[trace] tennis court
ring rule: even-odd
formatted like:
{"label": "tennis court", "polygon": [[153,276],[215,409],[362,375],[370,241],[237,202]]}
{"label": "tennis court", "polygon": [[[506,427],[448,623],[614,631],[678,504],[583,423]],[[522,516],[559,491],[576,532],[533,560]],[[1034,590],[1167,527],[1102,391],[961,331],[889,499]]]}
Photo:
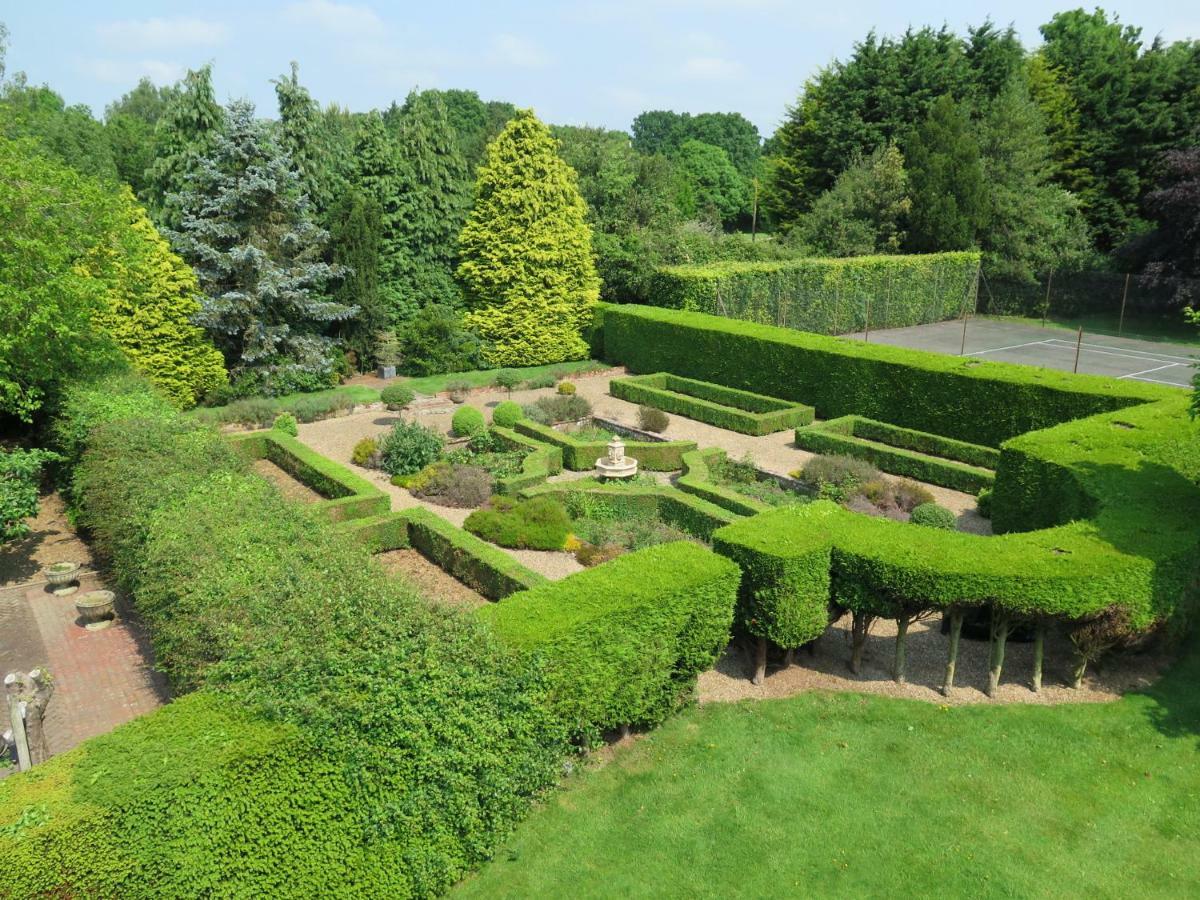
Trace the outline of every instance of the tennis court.
{"label": "tennis court", "polygon": [[[973,317],[967,321],[965,348],[963,322],[959,320],[871,332],[867,338],[870,342],[1006,362],[1070,371],[1076,368],[1077,341],[1075,333],[1059,328]],[[1090,335],[1086,331],[1078,348],[1078,372],[1190,388],[1200,357],[1200,347],[1103,335]],[[844,336],[863,340],[863,331]]]}

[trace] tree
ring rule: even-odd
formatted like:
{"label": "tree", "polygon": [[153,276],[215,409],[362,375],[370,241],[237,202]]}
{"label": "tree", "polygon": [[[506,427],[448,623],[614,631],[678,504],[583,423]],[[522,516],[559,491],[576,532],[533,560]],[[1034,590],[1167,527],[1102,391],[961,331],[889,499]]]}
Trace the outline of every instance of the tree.
{"label": "tree", "polygon": [[907,243],[909,248],[919,253],[967,249],[975,246],[987,214],[987,188],[981,154],[965,109],[948,94],[938,99],[908,144],[906,153],[912,202],[911,225]]}
{"label": "tree", "polygon": [[117,171],[103,126],[93,119],[89,109],[83,105],[67,106],[62,97],[48,87],[29,85],[23,73],[19,73],[0,88],[0,135],[13,139],[32,138],[48,154],[81,173],[104,179],[115,179]]}
{"label": "tree", "polygon": [[188,408],[227,380],[221,354],[191,320],[200,310],[199,290],[195,274],[159,234],[128,188],[124,188],[116,199],[119,214],[110,238],[94,248],[83,265],[105,284],[105,304],[93,315],[92,324],[111,338],[138,371],[146,375],[177,408]]}
{"label": "tree", "polygon": [[696,140],[687,140],[677,149],[674,159],[686,191],[685,211],[693,217],[697,215],[718,223],[731,223],[747,207],[748,201],[745,182],[731,162],[725,150]]}
{"label": "tree", "polygon": [[483,101],[475,91],[456,89],[442,90],[428,90],[420,92],[415,96],[439,99],[445,108],[448,121],[455,133],[459,151],[467,167],[469,181],[484,156],[487,146],[517,112],[515,105],[502,101]]}
{"label": "tree", "polygon": [[346,273],[331,295],[334,301],[347,306],[356,305],[359,313],[338,323],[337,335],[356,356],[360,370],[366,370],[375,359],[376,335],[390,324],[388,312],[381,301],[379,279],[380,225],[380,209],[374,199],[358,190],[350,189],[330,213],[330,243],[332,260]]}
{"label": "tree", "polygon": [[186,189],[188,173],[198,160],[210,153],[219,139],[224,117],[223,109],[216,103],[211,80],[211,66],[204,66],[197,70],[189,70],[156,124],[154,160],[144,175],[144,199],[155,223],[175,229],[180,223],[180,213],[170,199]]}
{"label": "tree", "polygon": [[105,304],[104,285],[79,264],[112,232],[113,207],[101,184],[50,158],[31,140],[13,141],[0,137],[0,172],[20,173],[20,177],[0,177],[0,304],[0,411],[28,422],[61,382],[113,360],[111,345],[98,339],[90,323]]}
{"label": "tree", "polygon": [[868,157],[856,160],[839,176],[832,189],[819,197],[797,228],[802,243],[823,254],[837,257],[899,252],[905,240],[903,225],[912,207],[903,155],[894,143],[879,148]]}
{"label": "tree", "polygon": [[1164,285],[1173,288],[1174,301],[1181,306],[1194,306],[1200,298],[1200,144],[1189,148],[1170,151],[1165,155],[1163,181],[1147,196],[1147,209],[1157,226],[1147,241],[1147,261],[1143,281],[1152,286]]}
{"label": "tree", "polygon": [[405,276],[401,268],[403,263],[402,180],[401,165],[393,142],[378,113],[372,112],[361,122],[355,145],[354,156],[356,164],[352,177],[353,184],[375,203],[379,211],[379,297],[389,321],[395,324],[403,321],[406,308],[405,293]]}
{"label": "tree", "polygon": [[696,140],[725,150],[731,162],[745,180],[757,176],[761,139],[756,127],[738,112],[711,112],[694,115],[669,111],[655,110],[641,113],[634,120],[632,127],[634,150],[645,155],[659,154],[669,156],[676,154],[687,140]]}
{"label": "tree", "polygon": [[184,192],[169,199],[181,213],[181,227],[170,236],[178,252],[195,267],[205,297],[195,321],[207,329],[224,356],[236,390],[284,393],[330,385],[334,376],[333,344],[327,333],[331,326],[356,314],[358,308],[326,299],[322,293],[328,282],[342,274],[339,268],[320,260],[328,235],[315,224],[296,169],[264,123],[255,120],[252,104],[238,100],[227,109],[226,126],[208,155],[196,161]]}
{"label": "tree", "polygon": [[157,87],[147,78],[142,78],[136,87],[106,108],[104,128],[112,153],[118,176],[133,188],[135,194],[142,196],[145,190],[145,173],[154,160],[155,144],[155,125],[175,96],[176,90],[172,87]]}
{"label": "tree", "polygon": [[394,321],[404,321],[425,305],[461,306],[461,298],[453,274],[457,258],[457,239],[469,209],[472,190],[467,178],[467,169],[440,98],[435,93],[410,94],[404,106],[399,124],[398,143],[399,164],[397,185],[400,205],[397,215],[393,266],[398,278],[397,286],[399,305],[394,311]]}
{"label": "tree", "polygon": [[470,312],[464,322],[485,341],[484,358],[498,366],[528,366],[585,357],[588,348],[580,332],[588,322],[599,291],[585,204],[579,193],[574,172],[557,154],[556,140],[530,110],[520,111],[489,146],[477,179],[475,205],[460,236],[461,262],[457,271]]}
{"label": "tree", "polygon": [[289,156],[299,175],[302,188],[313,204],[324,195],[321,188],[325,166],[321,151],[316,139],[320,113],[317,104],[298,80],[298,65],[294,60],[291,64],[290,75],[282,76],[274,81],[280,116],[279,127],[279,145]]}

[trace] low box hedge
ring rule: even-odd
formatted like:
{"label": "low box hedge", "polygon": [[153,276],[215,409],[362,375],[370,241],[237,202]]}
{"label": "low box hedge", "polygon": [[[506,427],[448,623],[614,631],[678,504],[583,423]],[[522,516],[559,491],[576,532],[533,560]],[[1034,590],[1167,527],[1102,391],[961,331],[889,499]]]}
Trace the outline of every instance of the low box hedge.
{"label": "low box hedge", "polygon": [[294,437],[273,429],[230,436],[230,440],[253,459],[267,459],[327,499],[311,504],[313,508],[327,515],[332,522],[382,514],[390,509],[390,500],[382,490],[342,465],[314,451]]}
{"label": "low box hedge", "polygon": [[649,406],[729,430],[752,435],[764,435],[811,423],[814,417],[813,407],[666,373],[612,380],[608,389],[614,397]]}
{"label": "low box hedge", "polygon": [[1001,457],[998,450],[855,416],[846,416],[796,429],[795,442],[798,447],[815,453],[848,455],[868,461],[883,471],[974,494],[994,483],[993,469]]}
{"label": "low box hedge", "polygon": [[725,451],[715,448],[687,452],[682,458],[683,473],[675,480],[675,486],[680,490],[723,508],[740,516],[751,516],[771,509],[770,505],[713,482],[710,468],[726,457]]}
{"label": "low box hedge", "polygon": [[[524,418],[515,425],[515,432],[562,449],[564,468],[573,471],[587,471],[594,468],[596,460],[607,454],[607,441],[582,441],[569,434]],[[673,441],[651,442],[627,441],[625,445],[627,456],[637,459],[641,468],[650,471],[674,471],[681,468],[681,458],[683,453],[696,449],[697,445],[690,441]]]}
{"label": "low box hedge", "polygon": [[517,475],[496,479],[496,492],[503,495],[512,495],[542,482],[552,475],[559,474],[563,468],[563,451],[561,447],[551,445],[508,428],[493,426],[490,431],[506,448],[529,451],[522,462],[522,471]]}
{"label": "low box hedge", "polygon": [[697,675],[712,666],[728,640],[739,577],[735,564],[691,542],[672,542],[643,549],[553,583],[512,596],[477,613],[504,642],[535,657],[543,667],[551,686],[551,704],[579,735],[593,735],[623,725],[654,725],[692,696]]}

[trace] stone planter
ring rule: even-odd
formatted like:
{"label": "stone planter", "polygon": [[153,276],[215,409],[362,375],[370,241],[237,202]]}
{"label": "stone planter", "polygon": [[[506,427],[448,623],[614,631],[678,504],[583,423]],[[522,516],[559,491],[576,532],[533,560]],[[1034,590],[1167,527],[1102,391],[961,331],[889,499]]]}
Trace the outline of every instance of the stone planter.
{"label": "stone planter", "polygon": [[97,590],[87,592],[79,596],[74,603],[85,628],[90,631],[100,630],[111,626],[115,618],[115,595],[112,591],[104,590]]}
{"label": "stone planter", "polygon": [[55,596],[66,596],[74,593],[78,588],[78,575],[81,565],[77,562],[65,561],[52,564],[44,570],[44,576]]}
{"label": "stone planter", "polygon": [[377,376],[381,379],[392,379],[396,377],[396,365],[381,365],[377,367]]}

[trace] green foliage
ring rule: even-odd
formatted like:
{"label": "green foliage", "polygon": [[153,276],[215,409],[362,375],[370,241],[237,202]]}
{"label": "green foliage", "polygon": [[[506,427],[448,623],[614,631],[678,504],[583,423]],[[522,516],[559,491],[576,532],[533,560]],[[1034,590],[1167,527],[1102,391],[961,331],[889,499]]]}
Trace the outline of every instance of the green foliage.
{"label": "green foliage", "polygon": [[572,395],[576,394],[576,386],[574,383],[567,381],[557,382],[556,389],[556,393],[560,395]]}
{"label": "green foliage", "polygon": [[669,424],[669,415],[654,406],[642,405],[638,407],[638,425],[642,430],[658,433],[664,432]]}
{"label": "green foliage", "polygon": [[980,257],[975,251],[904,256],[865,256],[846,259],[801,258],[767,262],[733,262],[665,267],[654,276],[648,302],[658,306],[699,311],[823,334],[841,334],[864,329],[869,304],[871,329],[909,326],[953,318],[973,305],[974,285]]}
{"label": "green foliage", "polygon": [[176,95],[177,89],[172,86],[156,86],[148,77],[143,77],[133,89],[105,108],[104,129],[118,177],[132,188],[136,196],[144,197],[146,188],[145,174],[155,159],[155,126]]}
{"label": "green foliage", "polygon": [[494,425],[489,433],[501,446],[524,452],[519,473],[498,476],[496,480],[496,493],[511,495],[545,482],[549,476],[560,473],[563,468],[563,453],[561,448],[549,445],[504,427]]}
{"label": "green foliage", "polygon": [[359,440],[355,445],[352,451],[352,462],[360,466],[368,466],[379,451],[378,440],[368,437]]}
{"label": "green foliage", "polygon": [[511,429],[522,417],[522,411],[520,405],[513,401],[503,401],[494,408],[492,415],[492,419],[493,425]]}
{"label": "green foliage", "polygon": [[523,495],[531,498],[550,497],[562,504],[576,517],[594,519],[652,519],[707,543],[716,530],[736,519],[730,512],[704,500],[640,476],[630,481],[600,482],[590,478],[561,483],[548,483],[526,490]]}
{"label": "green foliage", "polygon": [[518,549],[563,550],[570,527],[570,520],[563,506],[555,499],[548,497],[519,500],[505,496],[492,497],[489,507],[472,512],[464,522],[464,529],[499,546]]}
{"label": "green foliage", "polygon": [[890,143],[876,148],[869,156],[857,158],[838,177],[832,188],[814,201],[811,211],[799,220],[796,237],[800,242],[821,254],[833,257],[864,256],[899,252],[904,244],[906,235],[904,227],[912,207],[903,155],[895,143]]}
{"label": "green foliage", "polygon": [[25,520],[37,514],[43,467],[46,463],[60,460],[58,454],[44,450],[4,450],[0,449],[0,544],[29,535],[30,529]]}
{"label": "green foliage", "polygon": [[451,430],[454,435],[460,437],[474,437],[486,430],[486,423],[482,412],[474,407],[462,406],[457,409],[452,417]]}
{"label": "green foliage", "polygon": [[414,392],[405,385],[394,384],[383,388],[380,394],[380,399],[390,410],[400,410],[409,405],[415,398]]}
{"label": "green foliage", "polygon": [[999,462],[1000,453],[994,449],[910,429],[906,429],[857,416],[846,416],[797,429],[796,445],[803,449],[822,454],[842,454],[862,459],[885,471],[962,491],[977,492],[991,485],[995,479],[992,471]]}
{"label": "green foliage", "polygon": [[555,394],[557,395],[540,397],[535,401],[534,406],[543,412],[547,423],[552,424],[575,422],[588,417],[592,411],[591,403],[583,396],[572,394]]}
{"label": "green foliage", "polygon": [[349,410],[359,403],[370,403],[380,398],[380,394],[368,388],[349,386],[320,392],[268,398],[260,397],[235,401],[223,406],[198,409],[193,413],[196,419],[207,424],[238,424],[250,426],[268,427],[279,413],[288,412],[295,416],[297,421],[305,423],[320,420]]}
{"label": "green foliage", "polygon": [[916,506],[911,512],[910,520],[912,524],[947,530],[955,530],[956,516],[952,511],[933,502],[927,502]]}
{"label": "green foliage", "polygon": [[339,196],[328,213],[330,237],[329,245],[332,261],[343,270],[343,276],[331,293],[332,300],[344,306],[357,306],[356,315],[336,323],[336,332],[339,338],[356,356],[360,369],[366,370],[374,360],[382,364],[393,364],[394,360],[384,359],[376,336],[388,326],[390,319],[382,298],[380,289],[381,211],[376,199],[351,187]]}
{"label": "green foliage", "polygon": [[274,420],[271,428],[294,437],[298,436],[298,425],[295,417],[288,413],[280,413]]}
{"label": "green foliage", "polygon": [[417,472],[438,458],[444,446],[444,439],[440,434],[415,422],[399,422],[389,431],[380,444],[381,464],[384,471],[392,475],[405,475]]}
{"label": "green foliage", "polygon": [[659,154],[670,156],[690,139],[723,149],[742,177],[748,180],[756,174],[760,152],[760,137],[756,127],[739,113],[703,113],[696,115],[657,110],[640,113],[632,123],[633,149],[642,154]]}
{"label": "green foliage", "polygon": [[224,355],[233,381],[252,393],[283,394],[302,388],[331,387],[335,376],[332,341],[324,334],[330,324],[350,317],[358,310],[328,300],[322,293],[328,281],[341,275],[340,269],[320,260],[328,235],[314,221],[297,172],[286,152],[277,144],[266,123],[255,120],[253,106],[243,101],[230,105],[227,124],[208,154],[197,160],[186,189],[178,197],[183,219],[171,238],[182,256],[195,264],[204,298],[196,322],[207,329]]}
{"label": "green foliage", "polygon": [[610,391],[614,397],[656,408],[737,432],[755,435],[763,435],[811,423],[813,419],[813,408],[745,391],[727,388],[720,385],[676,376],[667,372],[613,380],[610,384]]}
{"label": "green foliage", "polygon": [[716,223],[730,223],[748,207],[747,185],[723,149],[695,140],[687,140],[673,153],[683,188],[683,200],[681,204],[684,214],[692,218],[698,217]]}
{"label": "green foliage", "polygon": [[399,476],[392,481],[405,487],[415,496],[452,508],[474,509],[486,503],[493,493],[493,481],[491,473],[486,469],[476,465],[465,465],[445,460],[439,460],[427,466],[419,472],[410,476]]}
{"label": "green foliage", "polygon": [[932,105],[928,115],[906,146],[912,204],[907,245],[916,252],[966,250],[976,246],[979,236],[990,224],[988,217],[988,187],[979,146],[966,109],[946,93]]}
{"label": "green foliage", "polygon": [[693,695],[697,675],[711,666],[727,641],[738,580],[737,566],[687,541],[650,547],[552,584],[513,596],[477,614],[491,625],[506,643],[523,649],[544,666],[551,687],[554,709],[579,734],[591,737],[620,725],[654,725]]}
{"label": "green foliage", "polygon": [[857,342],[696,313],[636,306],[609,306],[604,309],[604,347],[609,360],[643,372],[665,372],[812,405],[821,420],[855,414],[908,428],[994,447],[1015,435],[1074,419],[1171,396],[1173,392],[1158,386],[1068,373]]}
{"label": "green foliage", "polygon": [[489,363],[502,366],[542,364],[580,358],[588,353],[580,332],[590,322],[591,308],[598,297],[599,283],[592,256],[590,229],[585,220],[586,208],[576,186],[574,174],[556,153],[556,141],[530,111],[521,111],[488,147],[487,159],[478,172],[475,204],[460,237],[461,261],[457,270],[470,311],[465,323],[484,340],[483,356]]}
{"label": "green foliage", "polygon": [[115,373],[97,379],[75,383],[66,389],[58,399],[50,429],[51,444],[62,456],[67,469],[73,469],[79,461],[88,443],[92,430],[106,423],[127,419],[168,421],[174,418],[172,407],[151,385],[144,377],[125,373]]}
{"label": "green foliage", "polygon": [[993,492],[991,488],[984,488],[978,492],[976,507],[978,512],[983,518],[990,519],[992,515],[992,500]]}
{"label": "green foliage", "polygon": [[[592,470],[597,459],[606,455],[608,438],[598,439],[583,438],[559,431],[547,425],[524,418],[515,427],[517,432],[562,449],[564,468],[573,471],[585,471]],[[638,460],[641,469],[651,471],[674,471],[680,469],[682,454],[695,449],[695,443],[690,441],[671,441],[657,442],[625,441],[626,455]]]}
{"label": "green foliage", "polygon": [[397,329],[400,371],[415,376],[427,376],[466,371],[480,364],[479,338],[464,328],[462,314],[448,307],[433,305],[422,308]]}
{"label": "green foliage", "polygon": [[682,457],[682,473],[675,482],[678,489],[740,516],[751,516],[770,508],[771,504],[762,498],[749,495],[732,483],[722,484],[718,474],[727,464],[724,451],[714,448],[684,453]]}
{"label": "green foliage", "polygon": [[17,73],[12,79],[0,85],[0,138],[34,143],[39,152],[80,174],[109,182],[114,180],[117,174],[107,136],[102,126],[92,118],[90,109],[82,104],[67,106],[61,96],[46,86],[30,86],[24,73]]}

